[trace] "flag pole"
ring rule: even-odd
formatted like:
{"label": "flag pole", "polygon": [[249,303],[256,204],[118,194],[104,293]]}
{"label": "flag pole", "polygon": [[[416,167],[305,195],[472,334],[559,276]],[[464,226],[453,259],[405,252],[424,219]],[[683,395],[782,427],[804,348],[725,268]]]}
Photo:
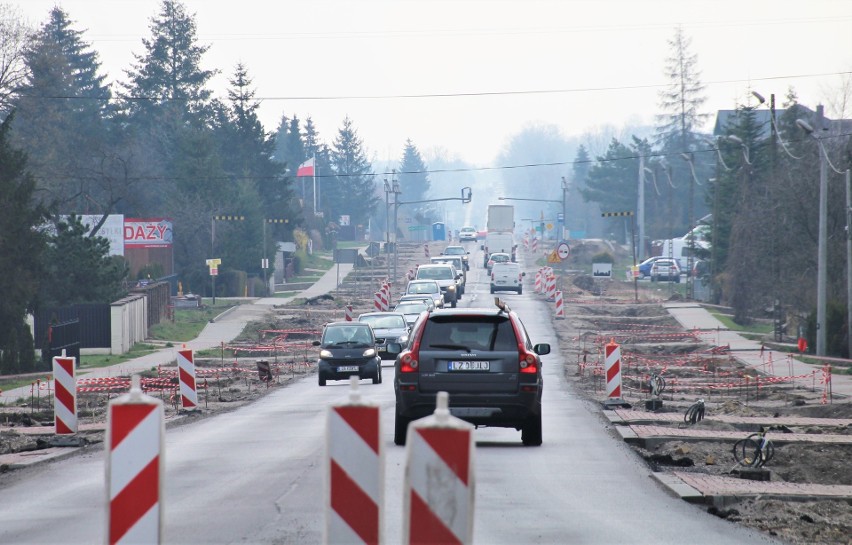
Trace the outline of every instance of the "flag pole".
{"label": "flag pole", "polygon": [[317,168],[316,159],[316,155],[314,152],[313,159],[314,166],[313,171],[313,202],[314,216],[318,215],[317,214],[317,196],[316,173]]}

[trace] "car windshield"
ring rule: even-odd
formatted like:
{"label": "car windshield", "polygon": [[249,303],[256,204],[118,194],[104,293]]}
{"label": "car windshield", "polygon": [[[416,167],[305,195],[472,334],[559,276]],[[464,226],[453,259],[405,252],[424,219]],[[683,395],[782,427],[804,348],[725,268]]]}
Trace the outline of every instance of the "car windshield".
{"label": "car windshield", "polygon": [[322,346],[327,347],[351,347],[370,346],[373,342],[371,333],[369,327],[351,325],[353,326],[341,326],[327,327],[323,335]]}
{"label": "car windshield", "polygon": [[440,288],[436,284],[432,283],[412,283],[408,289],[408,293],[417,294],[423,294],[436,293],[440,291]]}
{"label": "car windshield", "polygon": [[448,247],[442,252],[446,255],[463,255],[466,253],[465,252],[464,248],[458,247]]}
{"label": "car windshield", "polygon": [[418,277],[424,279],[445,280],[449,280],[453,279],[452,270],[448,267],[421,267],[418,272]]}
{"label": "car windshield", "polygon": [[498,262],[504,262],[509,261],[509,256],[504,254],[493,254],[491,258],[495,263]]}
{"label": "car windshield", "polygon": [[421,349],[443,349],[471,351],[517,351],[518,347],[513,328],[509,319],[504,316],[454,316],[433,317],[425,326],[421,343]]}
{"label": "car windshield", "polygon": [[385,329],[404,328],[406,327],[404,319],[402,316],[390,315],[377,315],[373,316],[363,316],[359,318],[359,321],[370,324],[375,329]]}

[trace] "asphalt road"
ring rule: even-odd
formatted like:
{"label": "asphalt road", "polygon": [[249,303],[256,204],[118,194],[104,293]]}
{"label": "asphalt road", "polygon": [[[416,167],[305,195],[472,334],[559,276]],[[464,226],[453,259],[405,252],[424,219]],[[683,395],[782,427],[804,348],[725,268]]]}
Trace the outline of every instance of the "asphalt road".
{"label": "asphalt road", "polygon": [[[649,477],[649,470],[608,430],[598,408],[575,395],[562,377],[558,343],[551,326],[548,306],[529,294],[503,296],[523,319],[534,343],[550,342],[554,353],[544,357],[545,384],[543,425],[545,443],[536,449],[521,446],[519,431],[499,429],[476,430],[475,473],[476,493],[474,542],[484,544],[554,543],[745,544],[771,542],[764,537],[712,516],[668,494]],[[346,401],[350,389],[347,382],[331,382],[323,389],[310,377],[272,393],[252,405],[196,423],[170,429],[166,432],[164,502],[164,542],[177,544],[214,543],[320,543],[323,537],[323,456],[328,405]],[[96,452],[16,472],[0,479],[0,544],[95,543],[104,541],[106,506],[104,454]],[[382,432],[385,463],[385,543],[401,543],[404,448],[393,446],[393,369],[386,366],[382,385],[361,381],[362,396],[382,406]],[[492,305],[486,275],[472,255],[473,266],[461,306]]]}

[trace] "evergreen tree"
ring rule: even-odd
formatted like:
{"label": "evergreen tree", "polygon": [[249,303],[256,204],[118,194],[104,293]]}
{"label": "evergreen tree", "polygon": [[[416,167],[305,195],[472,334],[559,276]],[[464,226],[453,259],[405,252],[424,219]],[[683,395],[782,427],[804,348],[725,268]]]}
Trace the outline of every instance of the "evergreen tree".
{"label": "evergreen tree", "polygon": [[44,257],[45,282],[41,283],[40,304],[45,307],[59,307],[79,303],[111,303],[125,295],[124,282],[127,278],[128,268],[126,262],[120,257],[109,256],[109,240],[99,236],[89,236],[88,230],[79,217],[72,215],[66,220],[61,220],[56,223],[56,232],[48,238],[48,245]]}
{"label": "evergreen tree", "polygon": [[284,165],[287,173],[287,182],[297,194],[300,201],[300,209],[304,209],[307,194],[305,179],[295,180],[298,167],[307,159],[305,152],[305,145],[301,135],[300,121],[296,115],[291,119],[284,115],[282,117],[275,135],[275,160]]}
{"label": "evergreen tree", "polygon": [[352,225],[366,225],[368,219],[374,211],[379,200],[375,193],[375,184],[374,177],[361,140],[358,136],[351,119],[345,118],[332,147],[330,159],[334,176],[332,183],[323,180],[324,210],[328,210],[330,214],[327,220],[336,222],[341,215],[349,215]]}
{"label": "evergreen tree", "polygon": [[[402,158],[399,165],[397,176],[404,201],[418,201],[427,199],[430,187],[430,182],[427,167],[415,145],[408,139],[405,145]],[[430,223],[434,213],[429,203],[413,205],[412,213],[419,214]]]}
{"label": "evergreen tree", "polygon": [[47,210],[35,202],[36,185],[33,176],[26,171],[26,154],[9,146],[9,134],[13,113],[0,124],[0,196],[0,233],[0,280],[0,324],[0,374],[34,371],[35,362],[33,340],[25,320],[27,313],[33,310],[42,276],[42,255],[45,250],[46,238],[41,228],[48,217]]}
{"label": "evergreen tree", "polygon": [[36,33],[25,57],[29,73],[16,98],[17,112],[14,133],[17,145],[26,150],[31,158],[30,169],[41,181],[41,189],[66,212],[86,210],[91,202],[103,201],[103,192],[93,180],[103,169],[102,158],[111,154],[107,120],[110,114],[109,102],[111,94],[104,77],[98,74],[100,66],[96,55],[82,39],[82,32],[74,30],[65,12],[59,7],[51,9],[49,21]]}
{"label": "evergreen tree", "polygon": [[588,188],[588,175],[592,166],[591,156],[585,146],[581,144],[578,149],[572,167],[572,173],[568,196],[568,218],[566,218],[566,224],[571,232],[585,233],[584,237],[595,238],[603,238],[603,223],[600,216],[600,203],[590,201],[584,197],[584,193]]}

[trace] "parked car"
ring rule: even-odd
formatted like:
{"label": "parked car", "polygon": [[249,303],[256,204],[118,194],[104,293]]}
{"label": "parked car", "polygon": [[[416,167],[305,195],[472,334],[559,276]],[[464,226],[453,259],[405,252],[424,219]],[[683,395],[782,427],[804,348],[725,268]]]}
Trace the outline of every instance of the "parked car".
{"label": "parked car", "polygon": [[519,294],[522,294],[522,279],[526,274],[520,270],[520,266],[518,263],[506,262],[504,263],[494,263],[491,270],[490,289],[490,293],[493,294],[497,291],[514,291]]}
{"label": "parked car", "polygon": [[477,233],[475,228],[469,226],[465,226],[460,230],[459,235],[459,242],[471,241],[475,241],[477,238]]}
{"label": "parked car", "polygon": [[394,307],[393,311],[399,313],[403,314],[405,320],[410,329],[423,312],[425,312],[434,308],[430,300],[428,304],[423,301],[412,301],[401,301]]}
{"label": "parked car", "polygon": [[358,321],[369,324],[372,328],[375,336],[375,344],[381,359],[394,359],[395,355],[388,354],[387,348],[389,343],[398,343],[404,346],[408,341],[409,327],[403,314],[396,312],[372,312],[359,315]]}
{"label": "parked car", "polygon": [[652,282],[657,281],[672,281],[678,283],[680,282],[681,269],[676,260],[668,258],[657,260],[651,265],[650,276]]}
{"label": "parked car", "polygon": [[[469,256],[470,252],[468,251],[462,246],[454,245],[456,246],[448,246],[441,252],[441,256],[460,256],[463,266],[463,270],[469,270]],[[470,240],[475,240],[475,234],[473,239]]]}
{"label": "parked car", "polygon": [[490,273],[494,264],[497,263],[505,263],[512,262],[510,253],[495,252],[497,253],[491,253],[486,264],[487,271]]}
{"label": "parked car", "polygon": [[444,305],[448,304],[455,309],[457,302],[461,296],[460,291],[460,283],[463,276],[451,264],[425,264],[418,267],[415,278],[417,280],[434,280],[439,284],[443,297]]}
{"label": "parked car", "polygon": [[639,273],[639,278],[642,279],[650,277],[651,267],[655,261],[666,258],[663,256],[653,256],[648,258],[643,261],[638,265]]}
{"label": "parked car", "polygon": [[494,308],[446,309],[428,312],[416,323],[408,347],[396,357],[394,387],[396,404],[395,409],[394,442],[398,445],[405,444],[409,422],[434,413],[437,392],[449,392],[450,413],[475,425],[515,428],[520,431],[523,445],[539,446],[542,442],[541,405],[543,382],[540,356],[550,353],[550,345],[545,343],[533,345],[519,316],[498,299]]}
{"label": "parked car", "polygon": [[443,308],[444,304],[444,298],[439,284],[434,280],[413,280],[408,282],[405,293],[407,295],[426,295],[432,298],[434,306],[438,308]]}
{"label": "parked car", "polygon": [[320,346],[318,365],[318,378],[319,386],[325,386],[327,380],[347,380],[353,375],[361,378],[371,378],[374,385],[382,382],[381,367],[381,361],[376,346],[376,340],[370,324],[359,322],[343,321],[329,323],[324,327],[321,340],[312,342],[314,346]]}

